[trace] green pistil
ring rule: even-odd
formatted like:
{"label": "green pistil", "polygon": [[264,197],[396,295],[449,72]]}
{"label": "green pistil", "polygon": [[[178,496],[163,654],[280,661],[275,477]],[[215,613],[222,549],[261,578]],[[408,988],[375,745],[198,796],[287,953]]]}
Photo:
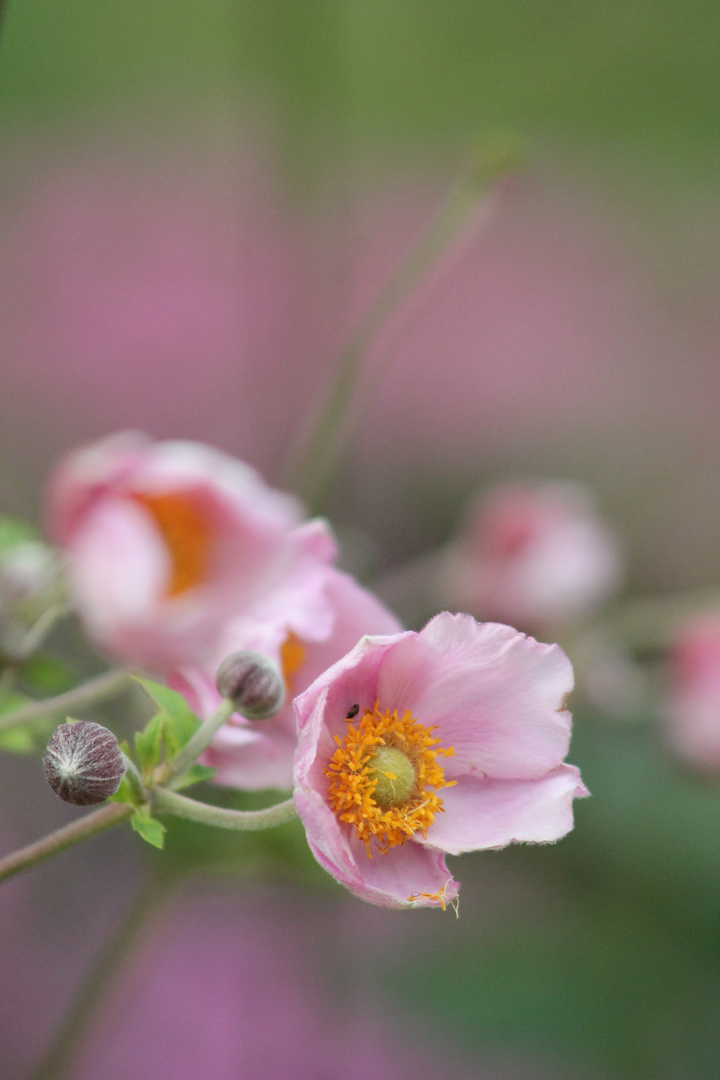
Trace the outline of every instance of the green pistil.
{"label": "green pistil", "polygon": [[406,754],[395,747],[382,745],[375,749],[368,763],[369,779],[378,779],[372,797],[375,802],[381,809],[386,810],[404,804],[416,789],[416,776],[414,767]]}

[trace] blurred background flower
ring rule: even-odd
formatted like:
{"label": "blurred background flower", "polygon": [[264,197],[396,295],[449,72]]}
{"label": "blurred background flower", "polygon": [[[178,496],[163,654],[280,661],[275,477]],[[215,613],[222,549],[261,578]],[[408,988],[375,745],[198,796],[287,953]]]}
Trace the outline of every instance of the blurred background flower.
{"label": "blurred background flower", "polygon": [[[374,0],[209,0],[207,4],[13,0],[4,9],[0,50],[0,395],[0,496],[4,509],[37,519],[41,484],[59,452],[122,427],[207,441],[244,458],[278,483],[288,453],[350,327],[425,226],[472,145],[490,129],[512,128],[528,143],[528,166],[493,192],[483,228],[465,237],[389,321],[370,356],[367,411],[326,503],[354,566],[389,571],[449,540],[462,521],[470,495],[508,478],[560,476],[589,485],[625,542],[629,593],[716,583],[720,564],[717,260],[717,11],[709,0],[648,5],[416,0],[390,5]],[[392,1033],[423,1031],[473,1076],[715,1080],[720,1066],[718,925],[720,791],[676,770],[650,723],[607,724],[585,706],[577,717],[572,756],[594,796],[578,807],[576,831],[561,846],[466,858],[460,922],[425,912],[402,921],[329,891],[300,902],[289,879],[268,903],[262,939],[293,1031],[333,1032],[332,1072],[355,1036],[351,1007],[339,1021],[328,1003],[341,985],[356,1002],[391,1003],[390,1045],[378,1035],[378,1062],[415,1060]],[[189,1062],[209,1052],[207,1035],[178,1022],[188,1004],[178,989],[171,1017],[162,1004],[182,969],[188,995],[218,1001],[217,1076],[263,1072],[232,1040],[263,1029],[272,1002],[262,994],[253,1020],[226,1005],[245,990],[241,968],[263,969],[259,952],[243,952],[265,897],[248,867],[261,876],[281,864],[311,876],[295,832],[255,842],[208,839],[189,828],[152,866],[233,876],[220,900],[207,891],[176,909],[147,964],[158,1061],[170,1061],[180,1038]],[[75,985],[146,870],[131,836],[96,841],[3,892],[4,1007],[0,1012],[0,1072],[19,1079],[69,1004],[68,955]],[[74,816],[44,788],[38,761],[3,756],[2,843],[7,850]],[[148,1030],[120,982],[112,1019],[95,1028],[80,1068],[98,1076],[104,1047],[148,1047]],[[235,944],[220,957],[198,928],[205,912]],[[298,1038],[294,1073],[322,1076],[313,1045]],[[316,913],[321,930],[308,950],[283,941]]]}

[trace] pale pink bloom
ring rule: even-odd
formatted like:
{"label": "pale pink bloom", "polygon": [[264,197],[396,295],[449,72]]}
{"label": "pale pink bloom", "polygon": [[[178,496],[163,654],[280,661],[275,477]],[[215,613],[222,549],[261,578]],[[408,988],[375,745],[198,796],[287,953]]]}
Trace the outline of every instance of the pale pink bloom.
{"label": "pale pink bloom", "polygon": [[479,499],[462,534],[447,550],[441,571],[440,588],[448,603],[468,610],[479,617],[501,619],[530,628],[580,619],[595,610],[619,585],[622,567],[617,538],[597,514],[590,494],[580,484],[564,481],[512,483],[501,485]]}
{"label": "pale pink bloom", "polygon": [[296,701],[299,741],[295,767],[295,801],[313,853],[324,868],[358,897],[386,907],[444,906],[456,898],[459,887],[445,866],[445,854],[502,847],[514,842],[552,842],[572,829],[572,799],[587,794],[576,768],[563,763],[569,744],[571,719],[564,702],[573,685],[572,664],[557,645],[543,645],[505,625],[476,623],[470,615],[436,615],[422,631],[363,638],[353,650],[317,679]]}
{"label": "pale pink bloom", "polygon": [[720,612],[698,614],[685,624],[676,636],[669,657],[669,689],[667,707],[666,737],[673,750],[693,766],[708,772],[720,773]]}
{"label": "pale pink bloom", "polygon": [[230,620],[244,614],[261,620],[267,609],[283,608],[292,597],[291,629],[306,633],[309,625],[319,625],[322,634],[332,621],[332,610],[323,596],[324,577],[336,552],[333,538],[322,520],[303,522],[302,506],[295,498],[269,488],[252,468],[213,448],[192,442],[154,442],[140,433],[125,432],[82,448],[62,461],[50,483],[48,519],[50,532],[66,554],[72,601],[89,635],[111,656],[155,669],[201,659],[216,643]]}
{"label": "pale pink bloom", "polygon": [[187,665],[166,674],[168,683],[182,693],[201,717],[207,718],[221,701],[215,683],[215,672],[224,656],[241,648],[262,652],[277,661],[285,677],[288,692],[285,704],[278,715],[268,720],[252,722],[237,714],[221,729],[202,761],[218,769],[215,780],[219,783],[248,790],[268,788],[291,788],[293,781],[293,761],[297,743],[296,721],[291,698],[304,690],[321,674],[350,650],[364,634],[392,634],[401,629],[397,619],[371,594],[346,574],[336,570],[327,570],[322,591],[315,598],[332,612],[330,621],[301,624],[293,615],[298,606],[291,602],[273,612],[269,605],[262,611],[264,619],[241,617],[230,626],[213,660],[203,666]]}

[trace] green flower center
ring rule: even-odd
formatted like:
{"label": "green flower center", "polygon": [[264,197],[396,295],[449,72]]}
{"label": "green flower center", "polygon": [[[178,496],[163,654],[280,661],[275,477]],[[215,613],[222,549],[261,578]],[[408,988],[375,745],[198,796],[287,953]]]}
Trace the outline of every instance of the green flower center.
{"label": "green flower center", "polygon": [[385,810],[402,805],[409,799],[416,786],[416,775],[415,770],[408,756],[397,747],[381,745],[374,750],[368,762],[368,779],[377,781],[372,796],[374,801],[381,809]]}

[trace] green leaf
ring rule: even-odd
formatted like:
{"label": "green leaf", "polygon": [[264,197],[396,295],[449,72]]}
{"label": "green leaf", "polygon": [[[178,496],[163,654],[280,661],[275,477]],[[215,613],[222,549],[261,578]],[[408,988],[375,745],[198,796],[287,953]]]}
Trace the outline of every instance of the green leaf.
{"label": "green leaf", "polygon": [[27,522],[9,515],[0,515],[0,554],[24,543],[31,541],[36,541],[40,539],[39,533]]}
{"label": "green leaf", "polygon": [[196,764],[188,769],[180,778],[172,783],[173,790],[179,790],[200,782],[212,779],[218,771],[213,767]]}
{"label": "green leaf", "polygon": [[35,748],[35,740],[33,732],[29,729],[27,725],[21,725],[17,727],[11,728],[0,731],[0,749],[8,752],[20,754],[27,754],[32,753]]}
{"label": "green leaf", "polygon": [[29,703],[30,699],[25,695],[13,690],[6,690],[0,693],[0,715],[5,715]]}
{"label": "green leaf", "polygon": [[160,759],[161,742],[164,717],[161,712],[151,718],[144,730],[135,733],[135,745],[138,762],[144,775],[149,776],[159,763]]}
{"label": "green leaf", "polygon": [[166,831],[165,826],[160,822],[149,815],[145,809],[139,809],[132,815],[131,822],[132,828],[141,838],[151,845],[159,849],[164,848],[164,838]]}
{"label": "green leaf", "polygon": [[76,674],[62,661],[46,655],[36,655],[27,659],[18,670],[18,678],[32,693],[41,696],[54,696],[70,689],[77,685],[78,679]]}
{"label": "green leaf", "polygon": [[[31,723],[26,723],[0,730],[0,750],[21,754],[33,753],[37,748],[38,741],[45,741],[57,721],[47,717],[41,717]],[[14,691],[7,691],[0,696],[0,715],[4,715],[28,703],[30,699],[23,695]]]}
{"label": "green leaf", "polygon": [[108,801],[120,803],[131,806],[136,806],[136,801],[132,786],[124,776],[116,793],[108,798]]}
{"label": "green leaf", "polygon": [[168,687],[143,678],[135,677],[137,681],[156,704],[160,712],[168,757],[172,759],[189,741],[201,725],[199,718],[195,715],[182,695]]}

